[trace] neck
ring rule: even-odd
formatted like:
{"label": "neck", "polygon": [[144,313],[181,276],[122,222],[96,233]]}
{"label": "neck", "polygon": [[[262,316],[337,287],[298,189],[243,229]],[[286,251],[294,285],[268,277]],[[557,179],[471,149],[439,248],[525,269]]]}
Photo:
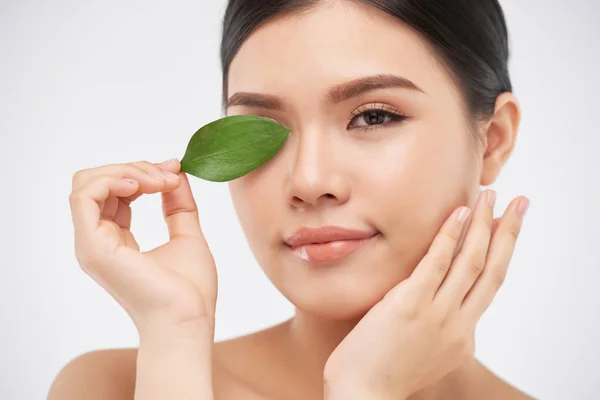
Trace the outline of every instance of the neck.
{"label": "neck", "polygon": [[[287,355],[293,362],[294,383],[298,385],[298,393],[307,393],[312,398],[323,398],[323,371],[328,358],[335,349],[360,320],[362,316],[351,320],[334,320],[309,314],[296,310],[296,316],[282,325],[287,351]],[[411,396],[406,400],[437,400],[445,391],[443,387],[447,387],[450,376],[436,384]]]}
{"label": "neck", "polygon": [[356,325],[360,321],[361,317],[350,320],[334,320],[305,313],[301,311],[297,310],[294,318],[289,321],[289,340],[297,354],[299,360],[304,360],[307,367],[314,371],[319,371],[321,377],[327,360],[330,355],[340,343]]}
{"label": "neck", "polygon": [[285,358],[292,361],[288,364],[290,368],[290,382],[294,386],[293,390],[297,393],[303,393],[305,398],[323,398],[323,373],[326,362],[330,355],[344,338],[354,327],[360,319],[348,320],[336,320],[312,315],[296,309],[295,316],[281,325],[279,331],[281,335]]}

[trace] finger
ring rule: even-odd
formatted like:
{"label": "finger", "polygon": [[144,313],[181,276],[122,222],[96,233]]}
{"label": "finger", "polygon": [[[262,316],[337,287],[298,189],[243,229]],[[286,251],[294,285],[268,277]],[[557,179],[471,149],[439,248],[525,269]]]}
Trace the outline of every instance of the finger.
{"label": "finger", "polygon": [[175,190],[162,193],[162,201],[163,215],[168,228],[170,239],[173,239],[179,236],[187,236],[203,238],[203,236],[200,225],[198,209],[191,190],[188,179],[185,173],[180,173],[180,184]]}
{"label": "finger", "polygon": [[459,207],[448,218],[442,226],[433,241],[428,251],[411,275],[409,280],[417,286],[415,293],[419,293],[424,297],[432,300],[434,296],[445,277],[451,264],[457,246],[470,213],[469,207]]}
{"label": "finger", "polygon": [[[154,164],[147,161],[140,161],[136,163],[141,168],[147,171],[152,176],[158,179],[160,173],[165,178],[166,190],[164,191],[169,191],[175,189],[179,184],[179,179],[180,177],[178,173],[181,168],[181,165],[177,159],[173,157],[173,159]],[[138,199],[143,193],[139,192],[122,200],[130,203]]]}
{"label": "finger", "polygon": [[[130,203],[126,201],[122,198],[118,198],[118,207],[112,220],[119,226],[124,229],[130,230],[131,226],[132,212],[131,208]],[[135,193],[140,193],[139,191]]]}
{"label": "finger", "polygon": [[114,220],[117,211],[119,206],[119,197],[110,196],[100,205],[101,211],[101,215],[103,219]]}
{"label": "finger", "polygon": [[486,263],[486,257],[489,246],[493,221],[493,206],[495,202],[496,194],[494,190],[487,190],[480,194],[473,217],[463,244],[460,251],[453,261],[449,271],[434,298],[434,302],[442,309],[446,311],[459,309],[464,298],[482,272]]}
{"label": "finger", "polygon": [[173,159],[168,160],[158,164],[154,164],[163,170],[168,171],[172,173],[178,174],[181,170],[181,166],[180,162],[177,158],[173,158]]}
{"label": "finger", "polygon": [[[131,219],[132,211],[130,205],[130,203],[134,201],[142,195],[142,192],[138,191],[133,195],[126,198],[120,198],[117,203],[118,205],[113,216],[113,220],[122,228],[126,229],[130,229],[131,225]],[[134,163],[141,168],[145,168],[147,170],[151,170],[151,168],[156,167],[163,171],[169,172],[172,174],[176,174],[181,168],[179,161],[177,159],[173,159],[161,163],[153,164],[152,166],[148,165],[150,163],[144,162]],[[180,176],[176,175],[176,179],[178,180]]]}
{"label": "finger", "polygon": [[[486,266],[483,272],[462,303],[461,312],[475,323],[479,320],[482,315],[489,306],[505,279],[508,267],[516,246],[516,242],[521,230],[524,215],[530,201],[525,197],[520,197],[513,201],[509,206],[503,215],[493,236],[487,258]],[[519,210],[522,200],[525,207]]]}
{"label": "finger", "polygon": [[[111,164],[93,168],[81,170],[74,174],[72,181],[72,191],[76,191],[91,180],[98,177],[107,175],[119,178],[128,178],[136,180],[144,186],[161,187],[166,184],[172,188],[178,180],[178,177],[161,169],[157,164],[153,164],[146,161],[137,162],[122,164]],[[132,196],[131,201],[136,200]]]}
{"label": "finger", "polygon": [[[155,164],[145,161],[141,161],[134,164],[148,172],[148,174],[159,180],[166,178],[165,184],[169,190],[175,189],[179,184],[180,177],[178,173],[181,167],[179,161],[176,159],[172,159],[164,162]],[[123,200],[125,202],[133,202],[143,194],[139,192]],[[162,174],[162,178],[158,176]]]}
{"label": "finger", "polygon": [[494,235],[499,225],[499,223],[501,220],[501,218],[495,218],[493,223],[491,233],[491,238]]}
{"label": "finger", "polygon": [[104,202],[109,196],[120,197],[128,196],[136,192],[139,187],[139,182],[129,179],[122,179],[110,176],[101,176],[90,181],[78,190],[72,192],[69,198],[72,214],[73,223],[75,230],[80,232],[89,238],[100,224],[100,203]]}

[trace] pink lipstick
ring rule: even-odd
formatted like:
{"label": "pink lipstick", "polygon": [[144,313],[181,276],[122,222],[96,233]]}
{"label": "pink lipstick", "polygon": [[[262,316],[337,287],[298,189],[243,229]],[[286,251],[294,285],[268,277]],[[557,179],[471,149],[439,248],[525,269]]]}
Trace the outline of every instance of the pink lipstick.
{"label": "pink lipstick", "polygon": [[334,226],[326,226],[318,228],[312,228],[304,227],[299,229],[291,236],[284,241],[294,252],[298,257],[306,261],[314,263],[321,263],[335,261],[347,256],[355,252],[365,245],[371,238],[379,233],[373,230],[364,231],[360,230],[355,230]]}

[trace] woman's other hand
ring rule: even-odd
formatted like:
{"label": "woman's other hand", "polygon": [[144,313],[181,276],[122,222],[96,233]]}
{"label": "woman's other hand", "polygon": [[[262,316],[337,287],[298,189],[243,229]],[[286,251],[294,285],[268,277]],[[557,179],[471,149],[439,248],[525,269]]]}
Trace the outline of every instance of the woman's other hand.
{"label": "woman's other hand", "polygon": [[332,353],[327,362],[324,372],[326,399],[403,399],[435,383],[473,357],[475,349],[474,338],[476,324],[490,304],[504,281],[529,200],[523,197],[513,200],[502,217],[495,220],[492,215],[496,192],[487,190],[480,197],[460,251],[456,252],[466,222],[468,207],[459,207],[444,223],[425,256],[409,278],[397,285],[377,304],[373,307]]}

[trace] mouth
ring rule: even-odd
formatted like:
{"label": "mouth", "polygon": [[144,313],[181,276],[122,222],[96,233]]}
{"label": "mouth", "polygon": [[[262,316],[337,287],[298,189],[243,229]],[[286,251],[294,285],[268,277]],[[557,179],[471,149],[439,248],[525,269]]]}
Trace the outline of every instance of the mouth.
{"label": "mouth", "polygon": [[307,262],[317,264],[333,262],[340,260],[356,252],[379,235],[379,232],[374,230],[366,231],[353,230],[332,226],[328,226],[320,228],[302,228],[294,233],[292,236],[285,240],[285,243],[295,256]]}

